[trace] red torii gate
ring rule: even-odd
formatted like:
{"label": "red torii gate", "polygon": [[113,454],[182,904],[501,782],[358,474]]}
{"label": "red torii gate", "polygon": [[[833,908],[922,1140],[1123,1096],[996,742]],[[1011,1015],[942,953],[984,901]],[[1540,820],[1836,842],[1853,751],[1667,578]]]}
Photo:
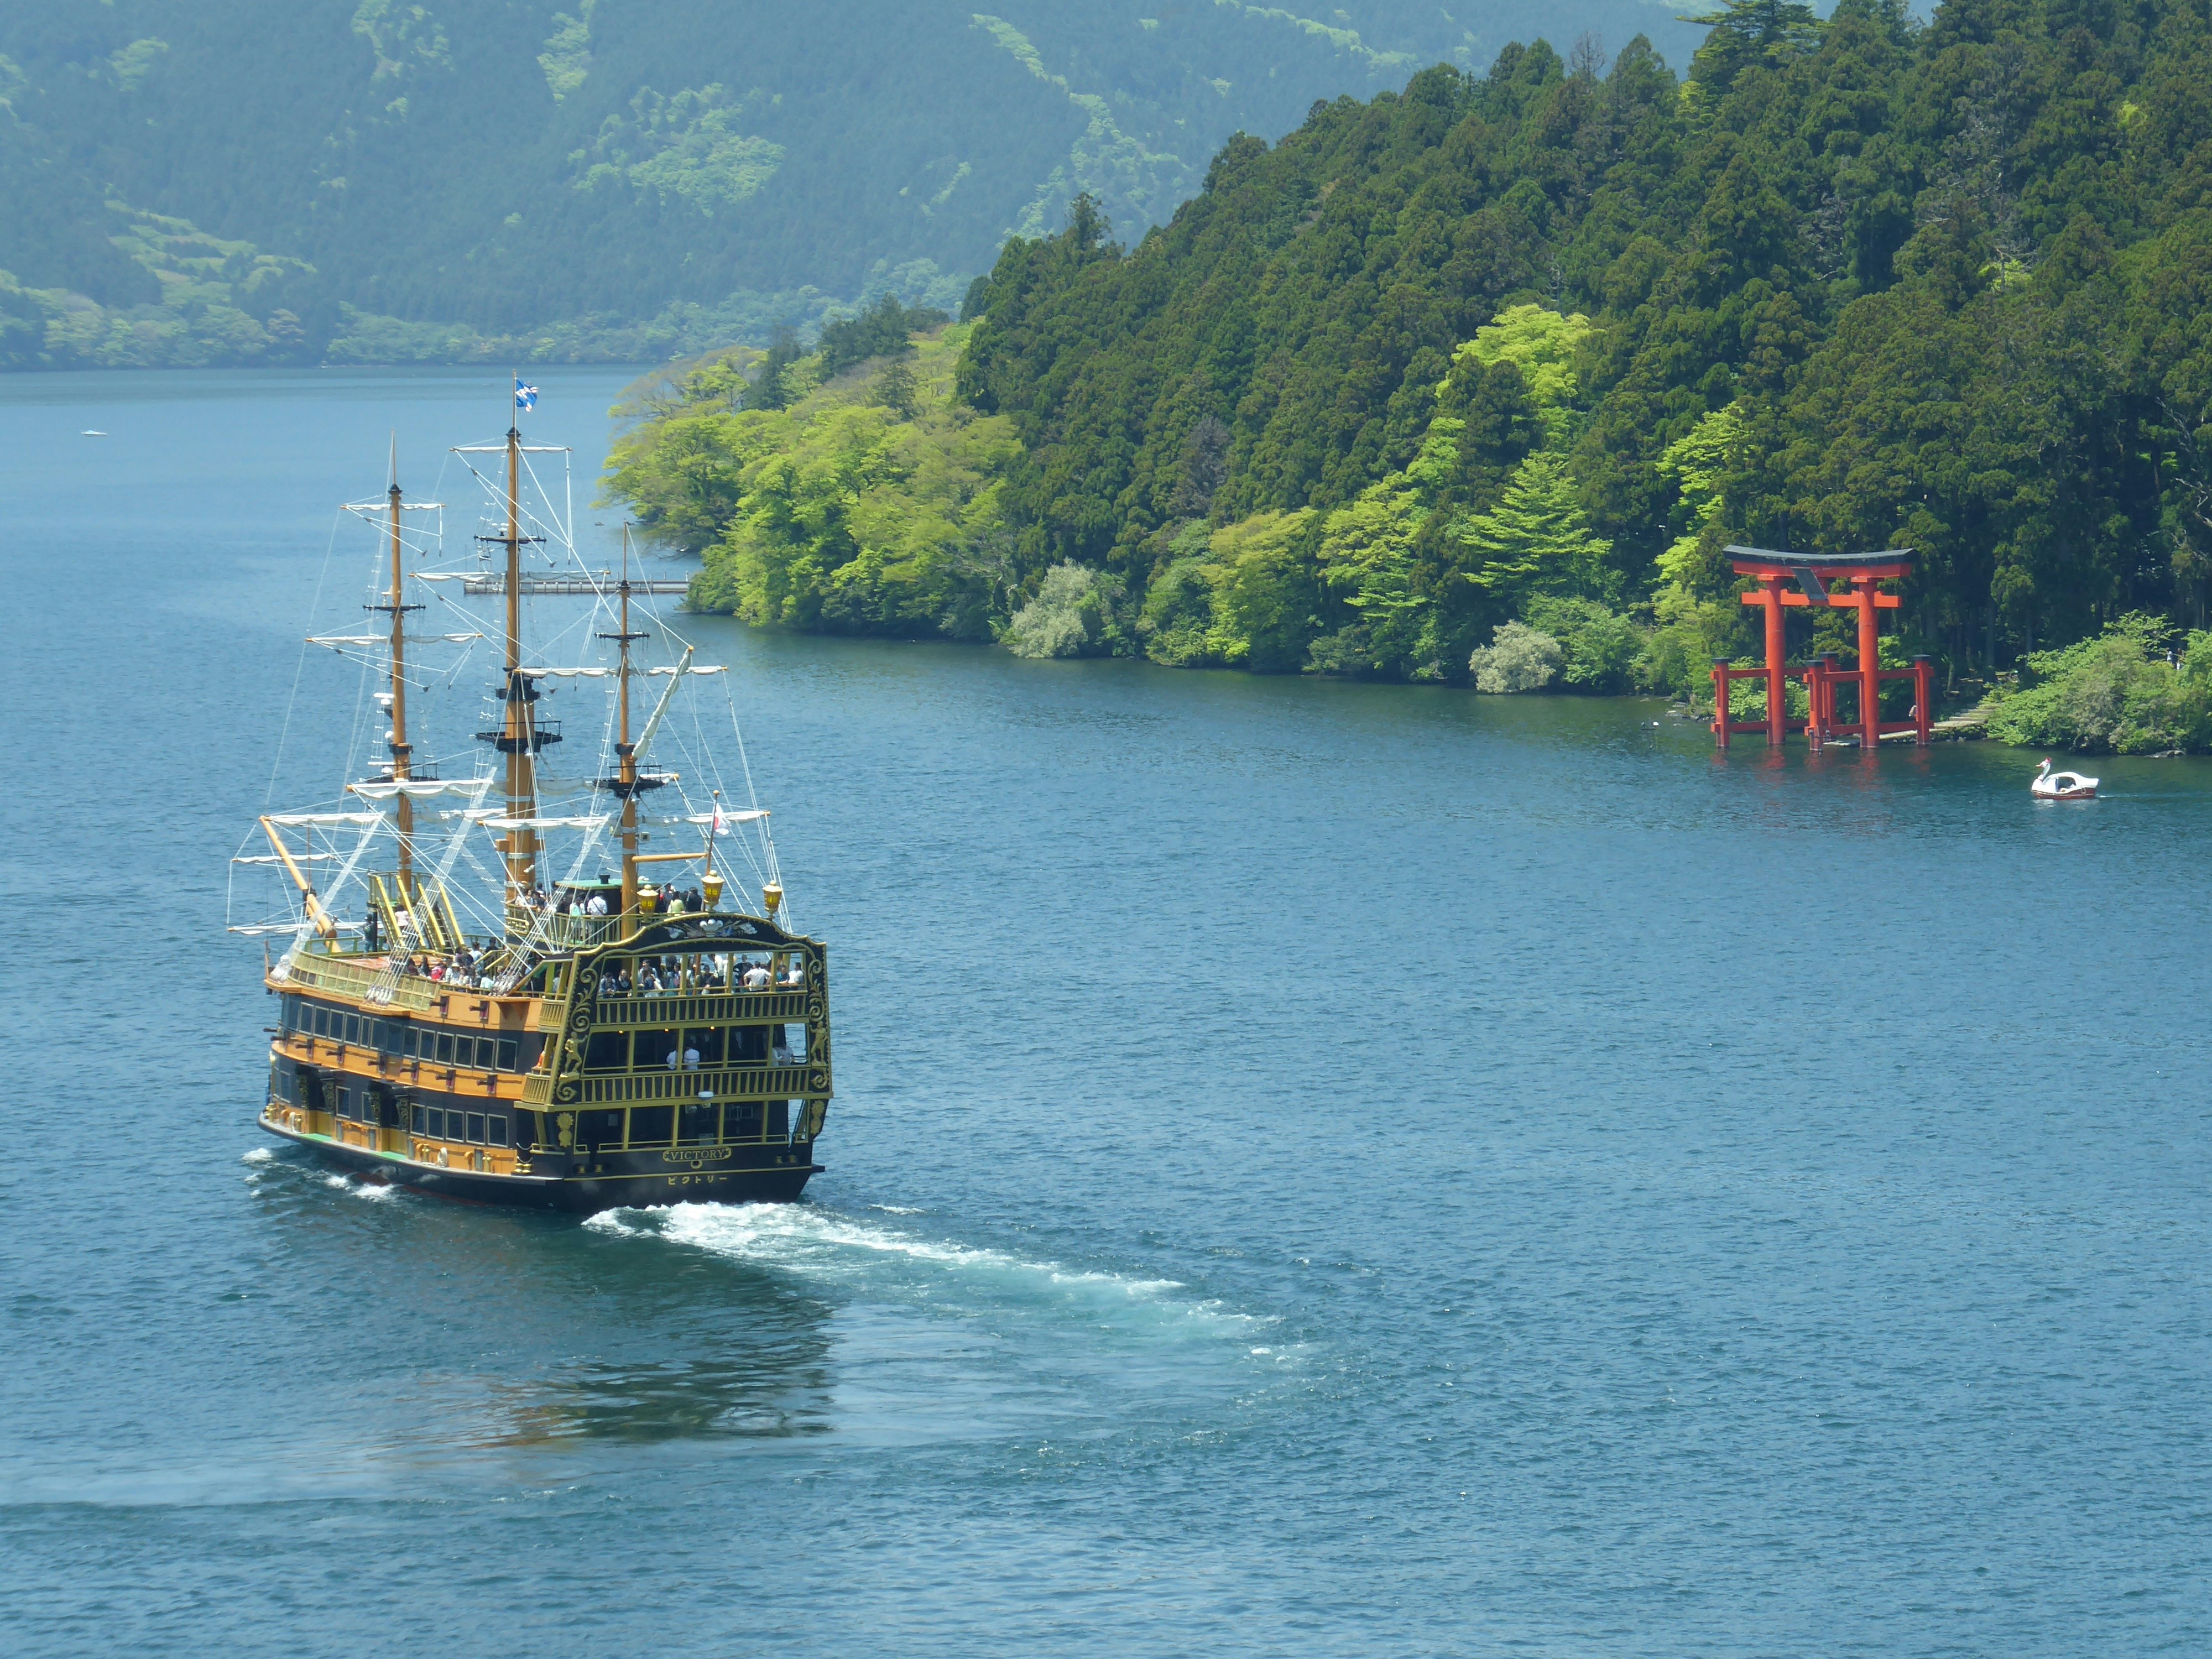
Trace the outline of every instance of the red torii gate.
{"label": "red torii gate", "polygon": [[[1921,746],[1930,742],[1932,659],[1916,655],[1909,670],[1881,669],[1876,611],[1900,607],[1900,598],[1877,591],[1881,582],[1909,575],[1914,563],[1909,549],[1861,556],[1814,556],[1729,545],[1734,573],[1758,579],[1760,587],[1741,595],[1741,603],[1765,608],[1765,662],[1759,667],[1737,669],[1718,658],[1712,663],[1717,747],[1726,750],[1732,732],[1765,732],[1770,746],[1780,747],[1790,730],[1803,730],[1814,750],[1845,729],[1836,726],[1836,690],[1841,683],[1857,681],[1858,707],[1855,726],[1863,749],[1875,750],[1884,732],[1913,732]],[[1830,654],[1798,668],[1786,665],[1784,607],[1855,608],[1858,613],[1858,668],[1844,672]],[[1764,722],[1730,721],[1728,690],[1733,679],[1765,679],[1767,716]],[[1881,681],[1911,679],[1917,693],[1911,720],[1881,722],[1878,700]],[[1792,678],[1804,681],[1808,691],[1808,717],[1801,720],[1787,717],[1784,687]],[[1850,591],[1832,593],[1826,585],[1831,577],[1848,580]]]}

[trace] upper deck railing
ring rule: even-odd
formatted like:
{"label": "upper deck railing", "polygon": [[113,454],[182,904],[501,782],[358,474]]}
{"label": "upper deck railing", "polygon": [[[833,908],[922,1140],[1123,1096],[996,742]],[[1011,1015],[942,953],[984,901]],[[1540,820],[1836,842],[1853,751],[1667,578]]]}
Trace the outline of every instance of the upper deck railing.
{"label": "upper deck railing", "polygon": [[619,939],[624,933],[624,918],[619,913],[597,916],[573,912],[545,912],[522,906],[508,905],[507,917],[511,938],[529,939],[546,951],[582,950]]}
{"label": "upper deck railing", "polygon": [[665,992],[600,996],[594,1005],[593,1024],[601,1027],[703,1025],[745,1021],[803,1021],[806,1018],[807,993],[787,988],[731,993]]}

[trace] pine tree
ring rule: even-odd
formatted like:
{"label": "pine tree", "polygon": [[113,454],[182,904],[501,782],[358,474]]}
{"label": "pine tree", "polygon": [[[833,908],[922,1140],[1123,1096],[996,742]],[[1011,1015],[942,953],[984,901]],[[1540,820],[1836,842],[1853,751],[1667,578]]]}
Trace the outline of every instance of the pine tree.
{"label": "pine tree", "polygon": [[1592,532],[1562,456],[1539,451],[1521,462],[1495,507],[1468,520],[1460,536],[1480,568],[1467,574],[1469,581],[1501,596],[1523,597],[1537,593],[1608,598],[1606,562],[1612,544]]}
{"label": "pine tree", "polygon": [[791,390],[787,382],[787,372],[802,356],[795,330],[787,324],[777,326],[766,355],[744,399],[748,409],[771,410],[784,409],[793,401]]}
{"label": "pine tree", "polygon": [[892,357],[876,375],[869,391],[870,402],[894,411],[902,420],[911,421],[918,416],[921,407],[920,386],[911,364],[903,357]]}

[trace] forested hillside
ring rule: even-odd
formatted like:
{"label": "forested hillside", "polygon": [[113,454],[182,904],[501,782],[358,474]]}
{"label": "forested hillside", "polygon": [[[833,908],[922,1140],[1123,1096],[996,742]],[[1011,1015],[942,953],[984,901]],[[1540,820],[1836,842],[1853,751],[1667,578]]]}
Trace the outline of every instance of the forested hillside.
{"label": "forested hillside", "polygon": [[1322,13],[1231,0],[994,0],[994,12],[925,0],[40,0],[0,10],[0,366],[527,356],[662,357],[817,321],[830,307],[895,290],[910,301],[951,303],[1010,234],[1043,235],[1086,191],[1131,234],[1166,216],[1199,187],[1210,154],[1235,131],[1282,131],[1317,97],[1380,92],[1431,61],[1479,66],[1516,33],[1684,29],[1654,0],[1470,0],[1445,8],[1412,0],[1349,0]]}
{"label": "forested hillside", "polygon": [[[1787,0],[1733,0],[1680,81],[1638,41],[1607,64],[1511,46],[1480,77],[1436,67],[1395,94],[1327,104],[1275,146],[1239,137],[1217,155],[1204,192],[1132,249],[1087,210],[1061,234],[1011,240],[975,295],[956,392],[975,417],[1008,422],[1018,445],[993,483],[1009,586],[994,628],[1018,647],[1071,605],[1092,621],[1054,633],[1054,649],[1143,650],[1162,660],[1510,683],[1532,632],[1549,636],[1570,684],[1690,689],[1743,638],[1723,547],[1730,541],[1832,553],[1908,545],[1922,557],[1893,647],[1939,652],[1951,676],[1986,672],[2140,612],[2101,658],[2106,712],[2081,717],[2117,745],[2150,744],[2179,716],[2128,714],[2172,625],[2202,626],[2212,556],[2212,32],[2204,0],[1948,0],[1925,27],[1882,0],[1844,0],[1826,23]],[[896,572],[869,578],[887,591],[809,624],[915,629],[973,616],[948,590],[896,589]],[[858,544],[811,548],[799,585],[836,585]],[[757,619],[809,621],[807,605],[739,588]],[[714,550],[715,572],[762,566],[758,537]]]}

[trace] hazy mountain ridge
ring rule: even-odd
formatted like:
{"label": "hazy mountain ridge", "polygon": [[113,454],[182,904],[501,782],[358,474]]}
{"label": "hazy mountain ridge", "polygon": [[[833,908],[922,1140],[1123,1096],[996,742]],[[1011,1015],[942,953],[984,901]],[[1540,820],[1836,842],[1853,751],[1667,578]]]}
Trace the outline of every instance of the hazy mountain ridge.
{"label": "hazy mountain ridge", "polygon": [[[1316,98],[1374,95],[1431,61],[1481,70],[1510,37],[1595,30],[1620,44],[1638,30],[1686,49],[1693,33],[1644,0],[1589,0],[1559,12],[1512,0],[1474,10],[1372,0],[1319,15],[1231,1],[1069,7],[1001,0],[987,14],[929,0],[890,9],[842,0],[779,7],[617,0],[239,0],[214,9],[173,0],[66,0],[0,17],[0,356],[8,364],[314,360],[323,357],[665,355],[745,336],[887,289],[944,305],[991,263],[1008,234],[1052,230],[1076,192],[1097,196],[1122,235],[1137,235],[1197,191],[1213,155],[1233,131],[1287,131]],[[178,248],[156,249],[143,231],[171,220]]]}

